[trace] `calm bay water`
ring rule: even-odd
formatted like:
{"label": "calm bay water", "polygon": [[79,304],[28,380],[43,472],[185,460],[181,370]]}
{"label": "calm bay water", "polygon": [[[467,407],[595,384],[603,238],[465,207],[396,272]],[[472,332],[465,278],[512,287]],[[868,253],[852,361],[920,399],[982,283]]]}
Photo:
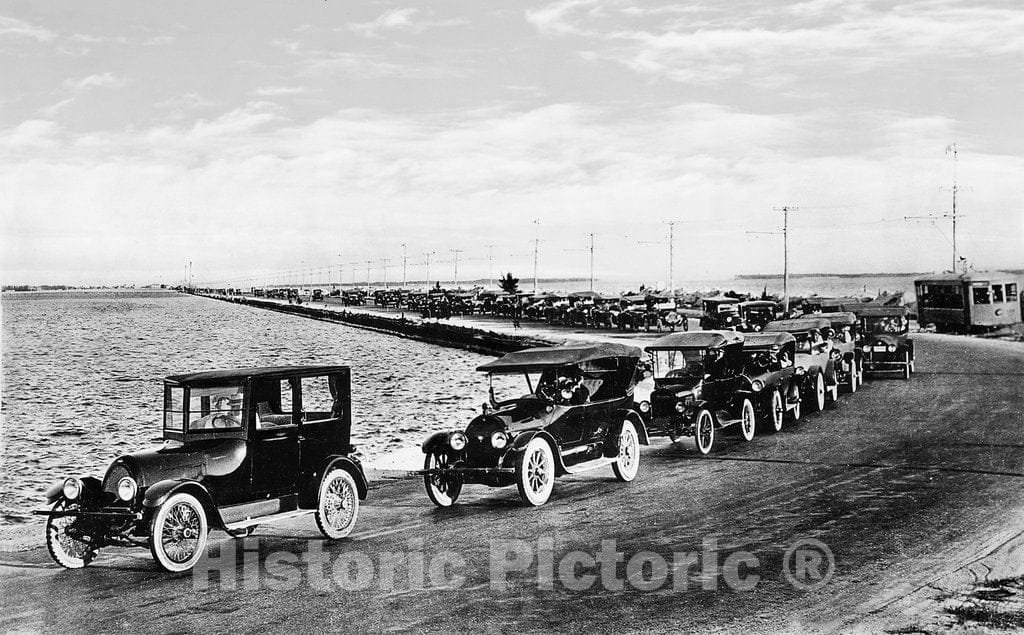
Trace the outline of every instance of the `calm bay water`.
{"label": "calm bay water", "polygon": [[329,323],[181,294],[97,293],[4,294],[3,299],[2,482],[0,492],[0,525],[40,522],[26,512],[42,507],[42,492],[58,478],[70,474],[102,474],[109,462],[119,454],[159,444],[163,376],[189,371],[248,366],[341,364],[353,367],[353,439],[365,460],[420,442],[429,432],[467,423],[486,395],[486,382],[474,369],[488,357]]}

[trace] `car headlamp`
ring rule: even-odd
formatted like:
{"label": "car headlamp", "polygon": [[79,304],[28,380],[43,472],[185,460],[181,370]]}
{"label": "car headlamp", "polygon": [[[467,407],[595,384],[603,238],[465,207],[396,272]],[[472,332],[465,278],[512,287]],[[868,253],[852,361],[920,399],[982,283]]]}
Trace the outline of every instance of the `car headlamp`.
{"label": "car headlamp", "polygon": [[508,435],[502,431],[497,431],[491,435],[490,442],[493,448],[499,450],[504,448],[508,445],[509,439]]}
{"label": "car headlamp", "polygon": [[64,497],[69,500],[75,500],[81,495],[83,488],[82,482],[76,478],[67,478],[64,483],[62,491]]}
{"label": "car headlamp", "polygon": [[127,476],[120,479],[117,484],[117,495],[119,499],[125,502],[129,502],[135,499],[138,489],[136,481],[131,476]]}
{"label": "car headlamp", "polygon": [[865,345],[863,346],[862,347],[862,351],[866,353],[871,351],[871,346],[869,345]]}
{"label": "car headlamp", "polygon": [[639,405],[640,412],[644,413],[648,413],[651,409],[651,405],[649,401],[642,401]]}
{"label": "car headlamp", "polygon": [[450,435],[449,440],[449,445],[453,450],[460,451],[466,447],[468,440],[465,434],[461,432],[455,432]]}
{"label": "car headlamp", "polygon": [[764,387],[764,383],[761,379],[756,379],[751,382],[751,387],[752,391],[756,392],[760,392]]}
{"label": "car headlamp", "polygon": [[897,348],[895,345],[888,345],[886,350],[891,353],[892,353],[896,352]]}
{"label": "car headlamp", "polygon": [[678,401],[675,405],[675,410],[680,413],[684,412],[684,411],[686,407],[684,402],[682,401]]}

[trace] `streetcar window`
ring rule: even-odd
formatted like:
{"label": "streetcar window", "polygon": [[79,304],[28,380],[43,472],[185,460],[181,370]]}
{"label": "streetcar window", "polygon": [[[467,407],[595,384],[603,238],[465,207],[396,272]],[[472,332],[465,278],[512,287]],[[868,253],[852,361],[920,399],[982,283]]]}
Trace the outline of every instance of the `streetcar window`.
{"label": "streetcar window", "polygon": [[983,304],[990,304],[990,291],[988,287],[973,287],[974,300],[974,304],[978,305]]}
{"label": "streetcar window", "polygon": [[1006,289],[1006,301],[1010,302],[1015,301],[1018,299],[1017,283],[1008,283],[1005,285]]}
{"label": "streetcar window", "polygon": [[1003,294],[1003,286],[998,284],[992,285],[992,299],[993,303],[1001,303],[1004,301]]}

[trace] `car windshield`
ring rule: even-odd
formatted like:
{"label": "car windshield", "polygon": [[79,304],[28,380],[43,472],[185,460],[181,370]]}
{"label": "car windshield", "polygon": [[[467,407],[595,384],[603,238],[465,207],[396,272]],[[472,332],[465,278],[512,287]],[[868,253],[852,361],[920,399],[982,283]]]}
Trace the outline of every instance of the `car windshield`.
{"label": "car windshield", "polygon": [[676,378],[690,376],[698,376],[703,374],[705,353],[703,349],[671,349],[669,350],[657,350],[653,352],[653,367],[655,379]]}
{"label": "car windshield", "polygon": [[864,318],[864,329],[867,333],[876,334],[902,334],[908,332],[909,324],[906,318],[902,316],[889,316],[887,317],[872,317]]}
{"label": "car windshield", "polygon": [[242,415],[243,393],[241,386],[231,385],[215,387],[193,388],[189,389],[188,417],[188,431],[236,430],[242,428]]}
{"label": "car windshield", "polygon": [[769,318],[773,317],[773,311],[771,307],[750,307],[745,310],[748,317],[763,318]]}

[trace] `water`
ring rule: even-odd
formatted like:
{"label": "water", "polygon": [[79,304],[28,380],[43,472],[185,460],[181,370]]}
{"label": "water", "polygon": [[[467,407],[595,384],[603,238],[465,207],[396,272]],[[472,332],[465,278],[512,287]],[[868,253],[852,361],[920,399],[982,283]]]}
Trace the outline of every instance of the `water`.
{"label": "water", "polygon": [[419,444],[428,433],[467,423],[486,396],[486,380],[473,369],[489,357],[313,320],[198,297],[168,293],[75,293],[3,294],[3,381],[0,450],[4,478],[0,490],[0,526],[41,522],[27,512],[43,507],[42,492],[57,479],[71,474],[101,474],[117,455],[155,445],[161,433],[162,377],[187,371],[248,366],[343,364],[353,367],[353,440],[365,460],[390,451]]}

